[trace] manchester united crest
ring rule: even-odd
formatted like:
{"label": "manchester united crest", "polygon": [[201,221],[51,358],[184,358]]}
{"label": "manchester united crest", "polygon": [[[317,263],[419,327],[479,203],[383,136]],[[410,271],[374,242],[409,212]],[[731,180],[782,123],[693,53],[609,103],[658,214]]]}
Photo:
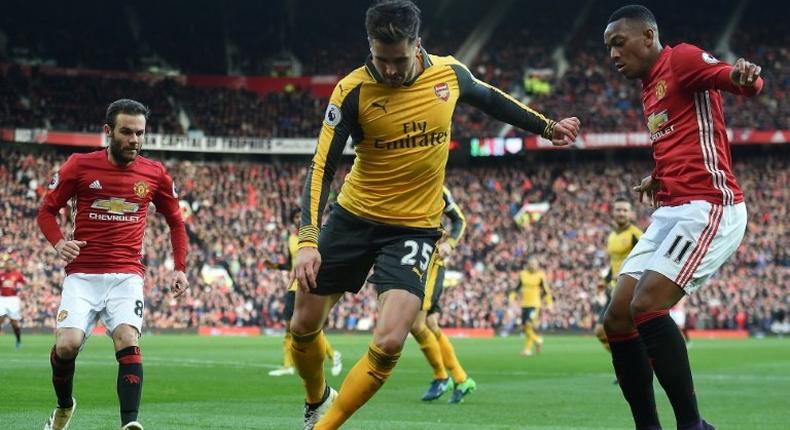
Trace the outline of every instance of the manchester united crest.
{"label": "manchester united crest", "polygon": [[143,198],[147,196],[149,192],[149,187],[147,183],[143,181],[139,181],[134,184],[134,185],[133,189],[136,196],[140,198]]}
{"label": "manchester united crest", "polygon": [[435,93],[437,97],[444,101],[446,101],[449,99],[450,91],[448,84],[443,82],[435,85],[434,88]]}
{"label": "manchester united crest", "polygon": [[64,321],[68,316],[69,312],[66,310],[62,310],[58,313],[57,317],[57,321],[60,322]]}
{"label": "manchester united crest", "polygon": [[656,99],[659,100],[663,99],[666,94],[666,82],[665,80],[661,80],[657,83],[655,91]]}

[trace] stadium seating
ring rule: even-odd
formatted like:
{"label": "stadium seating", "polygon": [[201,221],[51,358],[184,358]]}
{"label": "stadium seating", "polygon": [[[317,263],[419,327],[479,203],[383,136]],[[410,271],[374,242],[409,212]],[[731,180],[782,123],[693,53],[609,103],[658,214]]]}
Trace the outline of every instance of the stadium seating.
{"label": "stadium seating", "polygon": [[[443,296],[441,323],[447,327],[481,327],[507,331],[519,324],[520,310],[511,292],[517,285],[516,271],[523,267],[527,256],[538,255],[550,278],[556,302],[554,310],[541,313],[543,329],[587,330],[595,323],[595,284],[607,261],[602,246],[609,231],[609,205],[615,195],[628,192],[628,187],[651,168],[643,153],[618,163],[583,156],[576,162],[560,160],[481,162],[467,168],[449,168],[447,182],[468,220],[467,234],[447,266],[463,274],[463,280]],[[266,163],[240,160],[208,161],[164,158],[164,162],[179,185],[190,237],[189,276],[193,286],[185,299],[176,300],[169,294],[170,244],[165,221],[152,213],[145,241],[147,328],[156,329],[228,325],[276,328],[282,326],[283,295],[289,274],[263,268],[266,259],[284,261],[287,213],[299,203],[307,162]],[[722,270],[688,305],[689,319],[698,328],[744,328],[764,332],[787,316],[787,287],[790,283],[790,229],[788,223],[790,166],[786,152],[760,154],[736,153],[735,172],[745,190],[750,218],[747,235],[736,256]],[[21,145],[1,145],[0,150],[0,181],[8,186],[0,187],[0,248],[21,262],[29,283],[21,292],[25,327],[53,327],[63,273],[59,263],[35,226],[35,215],[50,174],[65,160],[65,152]],[[329,317],[330,329],[357,329],[375,320],[375,293],[368,286],[358,295],[345,297]],[[537,221],[525,224],[513,219],[523,203],[550,202],[552,207]],[[648,222],[649,208],[638,204],[638,224],[644,227]],[[346,165],[336,176],[335,190],[348,169]],[[209,275],[212,270],[227,273],[231,279]]]}

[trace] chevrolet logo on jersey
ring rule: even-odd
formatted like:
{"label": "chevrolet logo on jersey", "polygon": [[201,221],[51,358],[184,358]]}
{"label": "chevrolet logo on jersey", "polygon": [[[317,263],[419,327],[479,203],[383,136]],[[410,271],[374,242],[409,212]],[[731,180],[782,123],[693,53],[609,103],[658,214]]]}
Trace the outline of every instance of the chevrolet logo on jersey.
{"label": "chevrolet logo on jersey", "polygon": [[666,109],[663,111],[649,115],[647,125],[649,130],[651,134],[653,134],[660,130],[661,127],[668,122],[668,114]]}
{"label": "chevrolet logo on jersey", "polygon": [[106,213],[100,213],[90,212],[88,215],[90,220],[109,221],[132,222],[140,222],[140,217],[136,215],[126,215],[138,213],[139,205],[135,203],[129,202],[122,198],[112,197],[108,199],[100,199],[96,200],[92,203],[91,208],[106,211]]}
{"label": "chevrolet logo on jersey", "polygon": [[125,199],[113,197],[109,199],[99,199],[93,202],[90,208],[97,209],[101,209],[106,211],[110,214],[121,215],[128,213],[136,213],[139,208],[139,204],[128,202]]}

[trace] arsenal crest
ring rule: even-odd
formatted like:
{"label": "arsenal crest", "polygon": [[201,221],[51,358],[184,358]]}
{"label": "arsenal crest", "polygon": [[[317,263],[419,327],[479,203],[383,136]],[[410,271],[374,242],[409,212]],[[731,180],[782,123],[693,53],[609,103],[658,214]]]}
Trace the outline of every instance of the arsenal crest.
{"label": "arsenal crest", "polygon": [[149,191],[149,187],[147,183],[143,181],[137,181],[139,182],[135,183],[133,189],[136,196],[140,198],[144,198],[148,193]]}
{"label": "arsenal crest", "polygon": [[444,101],[446,101],[449,99],[450,91],[448,84],[443,82],[435,85],[434,88],[435,93],[437,97]]}

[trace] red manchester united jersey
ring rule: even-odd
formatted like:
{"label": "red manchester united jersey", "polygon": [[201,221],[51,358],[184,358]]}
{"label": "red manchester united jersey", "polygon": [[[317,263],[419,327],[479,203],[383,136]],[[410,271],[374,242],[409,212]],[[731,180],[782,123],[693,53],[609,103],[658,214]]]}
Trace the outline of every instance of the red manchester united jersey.
{"label": "red manchester united jersey", "polygon": [[6,271],[0,274],[0,296],[16,296],[18,289],[24,286],[25,280],[24,275],[18,271]]}
{"label": "red manchester united jersey", "polygon": [[53,177],[38,216],[38,222],[46,238],[53,246],[63,238],[56,216],[59,210],[69,202],[74,226],[71,239],[87,242],[76,259],[66,266],[66,273],[131,273],[144,274],[144,268],[141,262],[142,244],[149,204],[153,203],[158,211],[164,215],[170,228],[176,270],[183,271],[185,266],[187,239],[174,185],[162,164],[139,156],[130,165],[123,167],[112,165],[105,150],[86,154],[73,154],[63,165],[58,173]]}
{"label": "red manchester united jersey", "polygon": [[729,76],[732,66],[721,62],[708,53],[693,45],[681,44],[674,47],[665,47],[643,83],[642,99],[645,117],[651,138],[655,163],[653,177],[660,181],[661,188],[657,198],[665,205],[678,205],[694,200],[702,200],[717,204],[732,205],[743,201],[743,195],[732,172],[731,157],[722,108],[721,89],[738,94],[753,95],[761,89],[763,81],[759,78],[753,88],[737,86],[731,82]]}

